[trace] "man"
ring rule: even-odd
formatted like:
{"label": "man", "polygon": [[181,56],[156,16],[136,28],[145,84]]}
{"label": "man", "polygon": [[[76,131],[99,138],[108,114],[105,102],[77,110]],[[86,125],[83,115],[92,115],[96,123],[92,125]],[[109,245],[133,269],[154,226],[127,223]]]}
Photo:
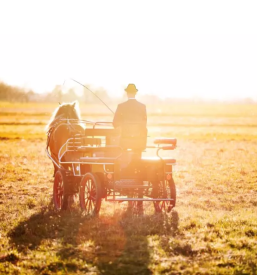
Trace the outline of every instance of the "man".
{"label": "man", "polygon": [[136,86],[133,84],[129,84],[125,90],[127,93],[128,100],[126,102],[119,104],[115,113],[113,121],[113,125],[116,129],[116,127],[121,127],[125,124],[127,123],[140,122],[146,127],[147,120],[146,107],[145,105],[137,101],[135,98],[137,91]]}
{"label": "man", "polygon": [[[146,106],[138,101],[137,101],[135,97],[138,90],[134,84],[129,84],[125,90],[127,94],[128,99],[126,102],[119,104],[115,113],[113,121],[113,126],[116,128],[120,128],[121,132],[121,137],[120,146],[124,149],[132,149],[131,152],[124,153],[124,159],[130,154],[130,162],[127,167],[124,171],[128,171],[123,175],[133,175],[132,171],[139,168],[141,163],[141,155],[146,146],[147,130],[146,126],[147,122]],[[141,215],[143,212],[143,207],[142,201],[137,203],[138,211]],[[139,191],[139,197],[142,197],[142,193]],[[139,179],[142,183],[142,181],[139,175]]]}

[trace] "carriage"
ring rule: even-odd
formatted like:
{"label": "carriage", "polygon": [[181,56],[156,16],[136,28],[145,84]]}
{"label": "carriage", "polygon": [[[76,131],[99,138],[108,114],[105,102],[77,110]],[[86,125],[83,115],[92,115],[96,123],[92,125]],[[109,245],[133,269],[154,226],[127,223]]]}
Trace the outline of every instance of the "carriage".
{"label": "carriage", "polygon": [[[92,122],[75,119],[66,119],[62,118],[58,120],[58,124],[53,127],[48,139],[46,151],[53,163],[55,168],[53,190],[53,200],[56,210],[67,209],[75,196],[78,197],[80,206],[84,213],[90,215],[94,216],[98,215],[103,201],[116,202],[128,202],[128,210],[135,214],[141,214],[143,208],[152,207],[154,212],[170,212],[176,203],[176,189],[172,174],[176,160],[174,159],[161,156],[161,151],[173,150],[176,148],[177,140],[173,138],[156,138],[151,145],[147,145],[147,130],[138,123],[134,123],[126,126],[126,131],[113,128],[112,123],[106,122]],[[49,152],[49,141],[54,133],[60,126],[69,129],[69,134],[55,155]],[[155,151],[156,156],[142,156],[142,152],[147,152],[148,150]],[[76,130],[78,126],[80,130]]]}

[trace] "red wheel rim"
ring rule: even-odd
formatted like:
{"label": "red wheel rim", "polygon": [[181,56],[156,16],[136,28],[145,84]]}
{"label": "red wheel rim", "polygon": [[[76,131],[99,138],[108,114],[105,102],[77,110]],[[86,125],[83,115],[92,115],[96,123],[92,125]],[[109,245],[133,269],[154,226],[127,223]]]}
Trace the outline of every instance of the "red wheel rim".
{"label": "red wheel rim", "polygon": [[88,179],[82,183],[81,186],[80,196],[81,206],[84,211],[89,214],[90,213],[92,213],[95,207],[96,201],[96,187],[94,183],[91,179]]}

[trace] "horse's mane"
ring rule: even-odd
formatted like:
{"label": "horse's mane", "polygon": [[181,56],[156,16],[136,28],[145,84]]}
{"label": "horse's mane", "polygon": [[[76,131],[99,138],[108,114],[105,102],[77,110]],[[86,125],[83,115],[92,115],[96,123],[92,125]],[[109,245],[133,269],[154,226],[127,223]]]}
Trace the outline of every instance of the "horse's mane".
{"label": "horse's mane", "polygon": [[80,115],[80,111],[78,101],[73,101],[75,102],[68,103],[64,103],[60,104],[60,106],[55,109],[51,117],[51,118],[45,128],[45,131],[48,132],[49,130],[56,121],[57,120],[61,118],[65,119],[67,117],[65,113],[65,112],[69,107],[71,111],[72,109],[72,117],[68,117],[71,119],[76,119],[80,120],[81,119]]}

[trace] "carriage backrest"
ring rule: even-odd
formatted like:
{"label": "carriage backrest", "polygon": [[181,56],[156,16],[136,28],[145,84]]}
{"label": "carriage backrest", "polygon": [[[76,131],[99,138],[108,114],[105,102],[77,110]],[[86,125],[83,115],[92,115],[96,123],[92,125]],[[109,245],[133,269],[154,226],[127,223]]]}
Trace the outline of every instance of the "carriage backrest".
{"label": "carriage backrest", "polygon": [[106,128],[108,129],[100,128],[89,128],[85,129],[85,137],[90,138],[98,138],[99,141],[101,138],[102,144],[100,145],[119,145],[119,140],[120,132],[118,129],[114,129]]}
{"label": "carriage backrest", "polygon": [[98,137],[103,138],[106,145],[116,145],[120,147],[125,150],[129,149],[138,151],[142,151],[146,148],[147,138],[147,129],[144,122],[134,123],[123,123],[122,127],[114,129],[93,128],[89,129],[85,129],[85,137]]}
{"label": "carriage backrest", "polygon": [[147,129],[145,123],[146,122],[137,122],[139,123],[131,122],[126,122],[128,123],[123,123],[122,127],[120,129],[121,132],[120,137],[120,145],[124,150],[130,149],[136,151],[141,151],[145,150],[147,142]]}

